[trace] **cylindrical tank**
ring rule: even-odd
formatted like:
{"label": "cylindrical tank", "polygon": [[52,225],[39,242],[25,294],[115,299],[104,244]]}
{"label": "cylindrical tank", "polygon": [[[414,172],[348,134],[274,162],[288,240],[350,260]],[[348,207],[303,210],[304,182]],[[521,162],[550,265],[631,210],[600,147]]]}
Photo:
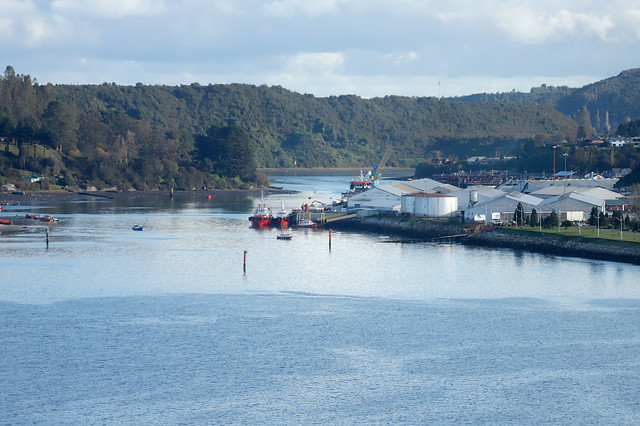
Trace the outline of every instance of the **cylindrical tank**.
{"label": "cylindrical tank", "polygon": [[457,211],[458,203],[457,197],[440,194],[420,194],[415,197],[415,216],[420,217],[449,217]]}
{"label": "cylindrical tank", "polygon": [[405,214],[414,215],[415,213],[415,203],[416,197],[412,195],[403,195],[401,198],[401,213]]}
{"label": "cylindrical tank", "polygon": [[478,201],[478,191],[476,190],[471,190],[469,193],[469,201],[471,205],[475,205]]}

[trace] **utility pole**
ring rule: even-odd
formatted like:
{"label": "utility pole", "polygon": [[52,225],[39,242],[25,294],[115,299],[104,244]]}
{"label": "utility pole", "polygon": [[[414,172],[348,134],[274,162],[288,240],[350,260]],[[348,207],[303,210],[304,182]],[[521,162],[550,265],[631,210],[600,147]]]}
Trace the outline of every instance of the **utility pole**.
{"label": "utility pole", "polygon": [[565,159],[564,174],[564,194],[566,194],[567,176],[567,159],[568,153],[565,152],[563,155]]}

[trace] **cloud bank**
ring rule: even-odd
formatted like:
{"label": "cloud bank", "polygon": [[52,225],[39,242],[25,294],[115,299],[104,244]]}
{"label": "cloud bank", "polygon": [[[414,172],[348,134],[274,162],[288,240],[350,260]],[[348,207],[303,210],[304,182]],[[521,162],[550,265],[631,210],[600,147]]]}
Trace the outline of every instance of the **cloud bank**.
{"label": "cloud bank", "polygon": [[451,96],[482,92],[524,90],[541,83],[578,86],[616,74],[625,69],[637,67],[640,50],[640,0],[603,2],[571,1],[425,0],[182,0],[1,0],[0,5],[0,53],[7,65],[37,78],[39,82],[65,83],[174,84],[244,83],[278,85],[300,92],[320,96],[355,94],[366,97],[390,95],[427,96]]}

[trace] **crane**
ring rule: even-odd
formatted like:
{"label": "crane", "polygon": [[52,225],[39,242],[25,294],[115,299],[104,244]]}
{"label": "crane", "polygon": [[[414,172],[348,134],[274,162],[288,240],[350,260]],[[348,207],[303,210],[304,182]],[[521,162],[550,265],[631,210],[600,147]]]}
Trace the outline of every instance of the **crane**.
{"label": "crane", "polygon": [[381,176],[381,173],[391,153],[392,147],[389,143],[386,148],[384,153],[379,163],[380,164],[375,165],[373,171],[372,181],[379,180],[380,180]]}

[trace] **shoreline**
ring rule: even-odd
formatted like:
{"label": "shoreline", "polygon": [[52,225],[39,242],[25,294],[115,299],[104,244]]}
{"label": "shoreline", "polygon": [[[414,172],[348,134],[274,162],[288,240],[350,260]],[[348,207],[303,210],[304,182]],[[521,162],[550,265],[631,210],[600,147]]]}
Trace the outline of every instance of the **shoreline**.
{"label": "shoreline", "polygon": [[[73,201],[93,199],[117,199],[147,197],[171,197],[170,192],[163,190],[133,191],[78,191],[56,190],[45,190],[41,191],[27,191],[22,195],[13,194],[10,192],[0,192],[0,204],[12,204],[17,202],[30,201]],[[174,191],[173,196],[178,197],[194,195],[200,195],[204,196],[218,194],[243,193],[253,195],[263,192],[267,194],[282,193],[295,193],[296,191],[285,190],[272,187],[265,188],[243,189],[219,189],[188,191]]]}
{"label": "shoreline", "polygon": [[408,238],[405,242],[418,241],[455,241],[460,244],[471,246],[497,248],[504,248],[552,255],[583,258],[597,260],[619,262],[640,265],[640,244],[636,243],[597,239],[590,239],[565,235],[543,234],[525,230],[496,229],[492,231],[479,232],[466,235],[464,227],[470,225],[428,220],[405,220],[394,217],[367,217],[355,219],[349,223],[345,222],[335,227],[346,230],[357,230],[381,233],[388,233]]}
{"label": "shoreline", "polygon": [[[371,170],[371,166],[358,168],[356,167],[332,168],[260,168],[256,170],[270,176],[268,175],[276,176],[288,175],[311,176],[358,176],[361,172],[365,172]],[[387,175],[398,176],[410,175],[413,176],[415,172],[415,168],[392,167],[384,167],[382,174],[383,176]]]}

